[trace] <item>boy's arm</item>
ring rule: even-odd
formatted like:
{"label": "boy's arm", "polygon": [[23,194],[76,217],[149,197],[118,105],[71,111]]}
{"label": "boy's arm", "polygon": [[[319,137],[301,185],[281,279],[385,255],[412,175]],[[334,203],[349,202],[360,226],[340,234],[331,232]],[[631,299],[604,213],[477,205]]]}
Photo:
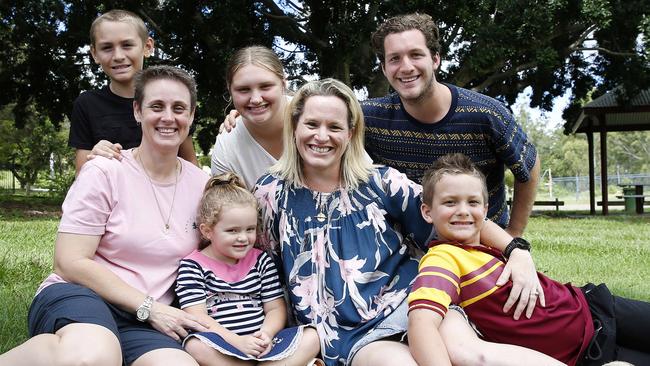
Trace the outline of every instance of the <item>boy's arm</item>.
{"label": "boy's arm", "polygon": [[193,164],[197,166],[199,165],[194,148],[192,138],[191,136],[188,136],[181,144],[179,147],[178,156]]}
{"label": "boy's arm", "polygon": [[76,149],[75,152],[75,167],[76,171],[75,173],[75,177],[78,176],[81,169],[84,163],[88,160],[88,156],[91,152],[90,150],[80,149]]}
{"label": "boy's arm", "polygon": [[414,309],[409,312],[408,319],[408,332],[409,348],[415,360],[419,366],[451,366],[451,362],[445,346],[439,331],[439,326],[443,319],[440,314],[430,310],[424,309]]}
{"label": "boy's arm", "polygon": [[[511,291],[503,309],[504,312],[508,312],[515,303],[517,303],[514,313],[513,318],[517,320],[526,309],[526,317],[530,318],[536,305],[538,298],[543,308],[545,305],[545,299],[542,287],[539,281],[533,260],[530,252],[520,249],[515,249],[512,252],[501,275],[496,282],[497,286],[502,286],[511,278],[513,285]],[[481,243],[503,252],[513,238],[504,230],[492,221],[486,221],[481,231],[480,236]]]}

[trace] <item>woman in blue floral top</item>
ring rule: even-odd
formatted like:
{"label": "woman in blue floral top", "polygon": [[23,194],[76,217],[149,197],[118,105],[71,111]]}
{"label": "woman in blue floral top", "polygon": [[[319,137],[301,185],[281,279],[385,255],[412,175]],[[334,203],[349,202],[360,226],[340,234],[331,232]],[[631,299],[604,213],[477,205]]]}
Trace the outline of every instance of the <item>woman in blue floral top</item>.
{"label": "woman in blue floral top", "polygon": [[[433,229],[420,216],[420,187],[392,168],[373,166],[365,156],[363,145],[364,126],[362,112],[353,92],[341,82],[331,78],[306,84],[299,90],[289,106],[290,115],[284,123],[284,154],[268,175],[260,177],[254,192],[260,203],[263,222],[262,244],[279,252],[283,273],[295,315],[300,323],[315,325],[320,338],[322,355],[327,365],[350,364],[355,356],[354,365],[416,365],[406,345],[398,341],[407,328],[406,299],[418,269],[418,257]],[[522,296],[520,303],[522,309],[528,305],[527,294],[539,287],[529,254],[524,256],[516,270],[521,278],[515,298]],[[489,223],[481,234],[485,242],[501,250],[512,239],[493,223]],[[469,325],[455,317],[460,334],[466,334]]]}

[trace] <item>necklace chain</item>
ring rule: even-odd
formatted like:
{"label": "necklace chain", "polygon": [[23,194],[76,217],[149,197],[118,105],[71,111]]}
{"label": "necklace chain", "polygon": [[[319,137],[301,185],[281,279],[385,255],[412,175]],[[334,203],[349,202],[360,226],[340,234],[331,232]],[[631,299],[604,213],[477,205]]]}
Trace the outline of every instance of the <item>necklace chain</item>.
{"label": "necklace chain", "polygon": [[320,222],[324,222],[328,217],[329,216],[325,214],[325,210],[328,210],[327,204],[328,199],[331,194],[332,193],[323,194],[325,193],[319,192],[318,195],[318,201],[319,211],[317,215],[315,216],[319,223]]}
{"label": "necklace chain", "polygon": [[[329,219],[329,215],[328,202],[330,196],[336,191],[341,189],[341,185],[340,180],[333,188],[329,189],[325,192],[317,191],[317,198],[318,212],[315,218],[318,222],[324,222]],[[308,189],[314,191],[312,187],[315,187],[315,185],[310,184],[308,179],[305,177],[303,185]]]}
{"label": "necklace chain", "polygon": [[175,198],[178,179],[177,160],[174,168],[175,172],[175,178],[174,189],[171,203],[168,215],[166,221],[158,199],[156,194],[152,180],[141,158],[140,150],[138,150],[137,158],[140,163],[149,182],[159,213],[164,224],[164,233],[167,233],[169,231],[170,227],[169,223],[173,209]]}

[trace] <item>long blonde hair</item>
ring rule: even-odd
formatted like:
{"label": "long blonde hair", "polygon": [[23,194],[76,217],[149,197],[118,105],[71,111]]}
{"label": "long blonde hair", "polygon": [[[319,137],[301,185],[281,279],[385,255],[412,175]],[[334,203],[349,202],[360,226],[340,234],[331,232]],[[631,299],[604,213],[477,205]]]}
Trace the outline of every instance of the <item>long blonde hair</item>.
{"label": "long blonde hair", "polygon": [[329,78],[323,80],[313,81],[305,84],[296,92],[287,109],[284,121],[283,138],[284,151],[277,163],[270,168],[270,172],[278,175],[292,184],[304,185],[304,177],[302,169],[302,159],[298,152],[294,135],[298,121],[303,113],[307,99],[313,96],[333,96],[342,100],[347,107],[348,127],[351,132],[350,142],[342,157],[341,168],[342,186],[347,189],[356,189],[360,183],[368,181],[373,166],[366,158],[364,147],[364,133],[365,125],[362,110],[352,90],[345,84],[335,79]]}

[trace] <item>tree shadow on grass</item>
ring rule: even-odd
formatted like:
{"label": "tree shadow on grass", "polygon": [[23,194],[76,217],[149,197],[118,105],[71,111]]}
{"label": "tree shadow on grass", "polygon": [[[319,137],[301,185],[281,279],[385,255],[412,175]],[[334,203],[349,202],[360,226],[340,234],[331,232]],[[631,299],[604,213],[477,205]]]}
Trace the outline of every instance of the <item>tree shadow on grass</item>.
{"label": "tree shadow on grass", "polygon": [[0,195],[0,220],[43,220],[60,219],[61,215],[61,207],[62,199],[54,197],[33,194],[29,196],[18,193],[6,193],[2,192]]}

